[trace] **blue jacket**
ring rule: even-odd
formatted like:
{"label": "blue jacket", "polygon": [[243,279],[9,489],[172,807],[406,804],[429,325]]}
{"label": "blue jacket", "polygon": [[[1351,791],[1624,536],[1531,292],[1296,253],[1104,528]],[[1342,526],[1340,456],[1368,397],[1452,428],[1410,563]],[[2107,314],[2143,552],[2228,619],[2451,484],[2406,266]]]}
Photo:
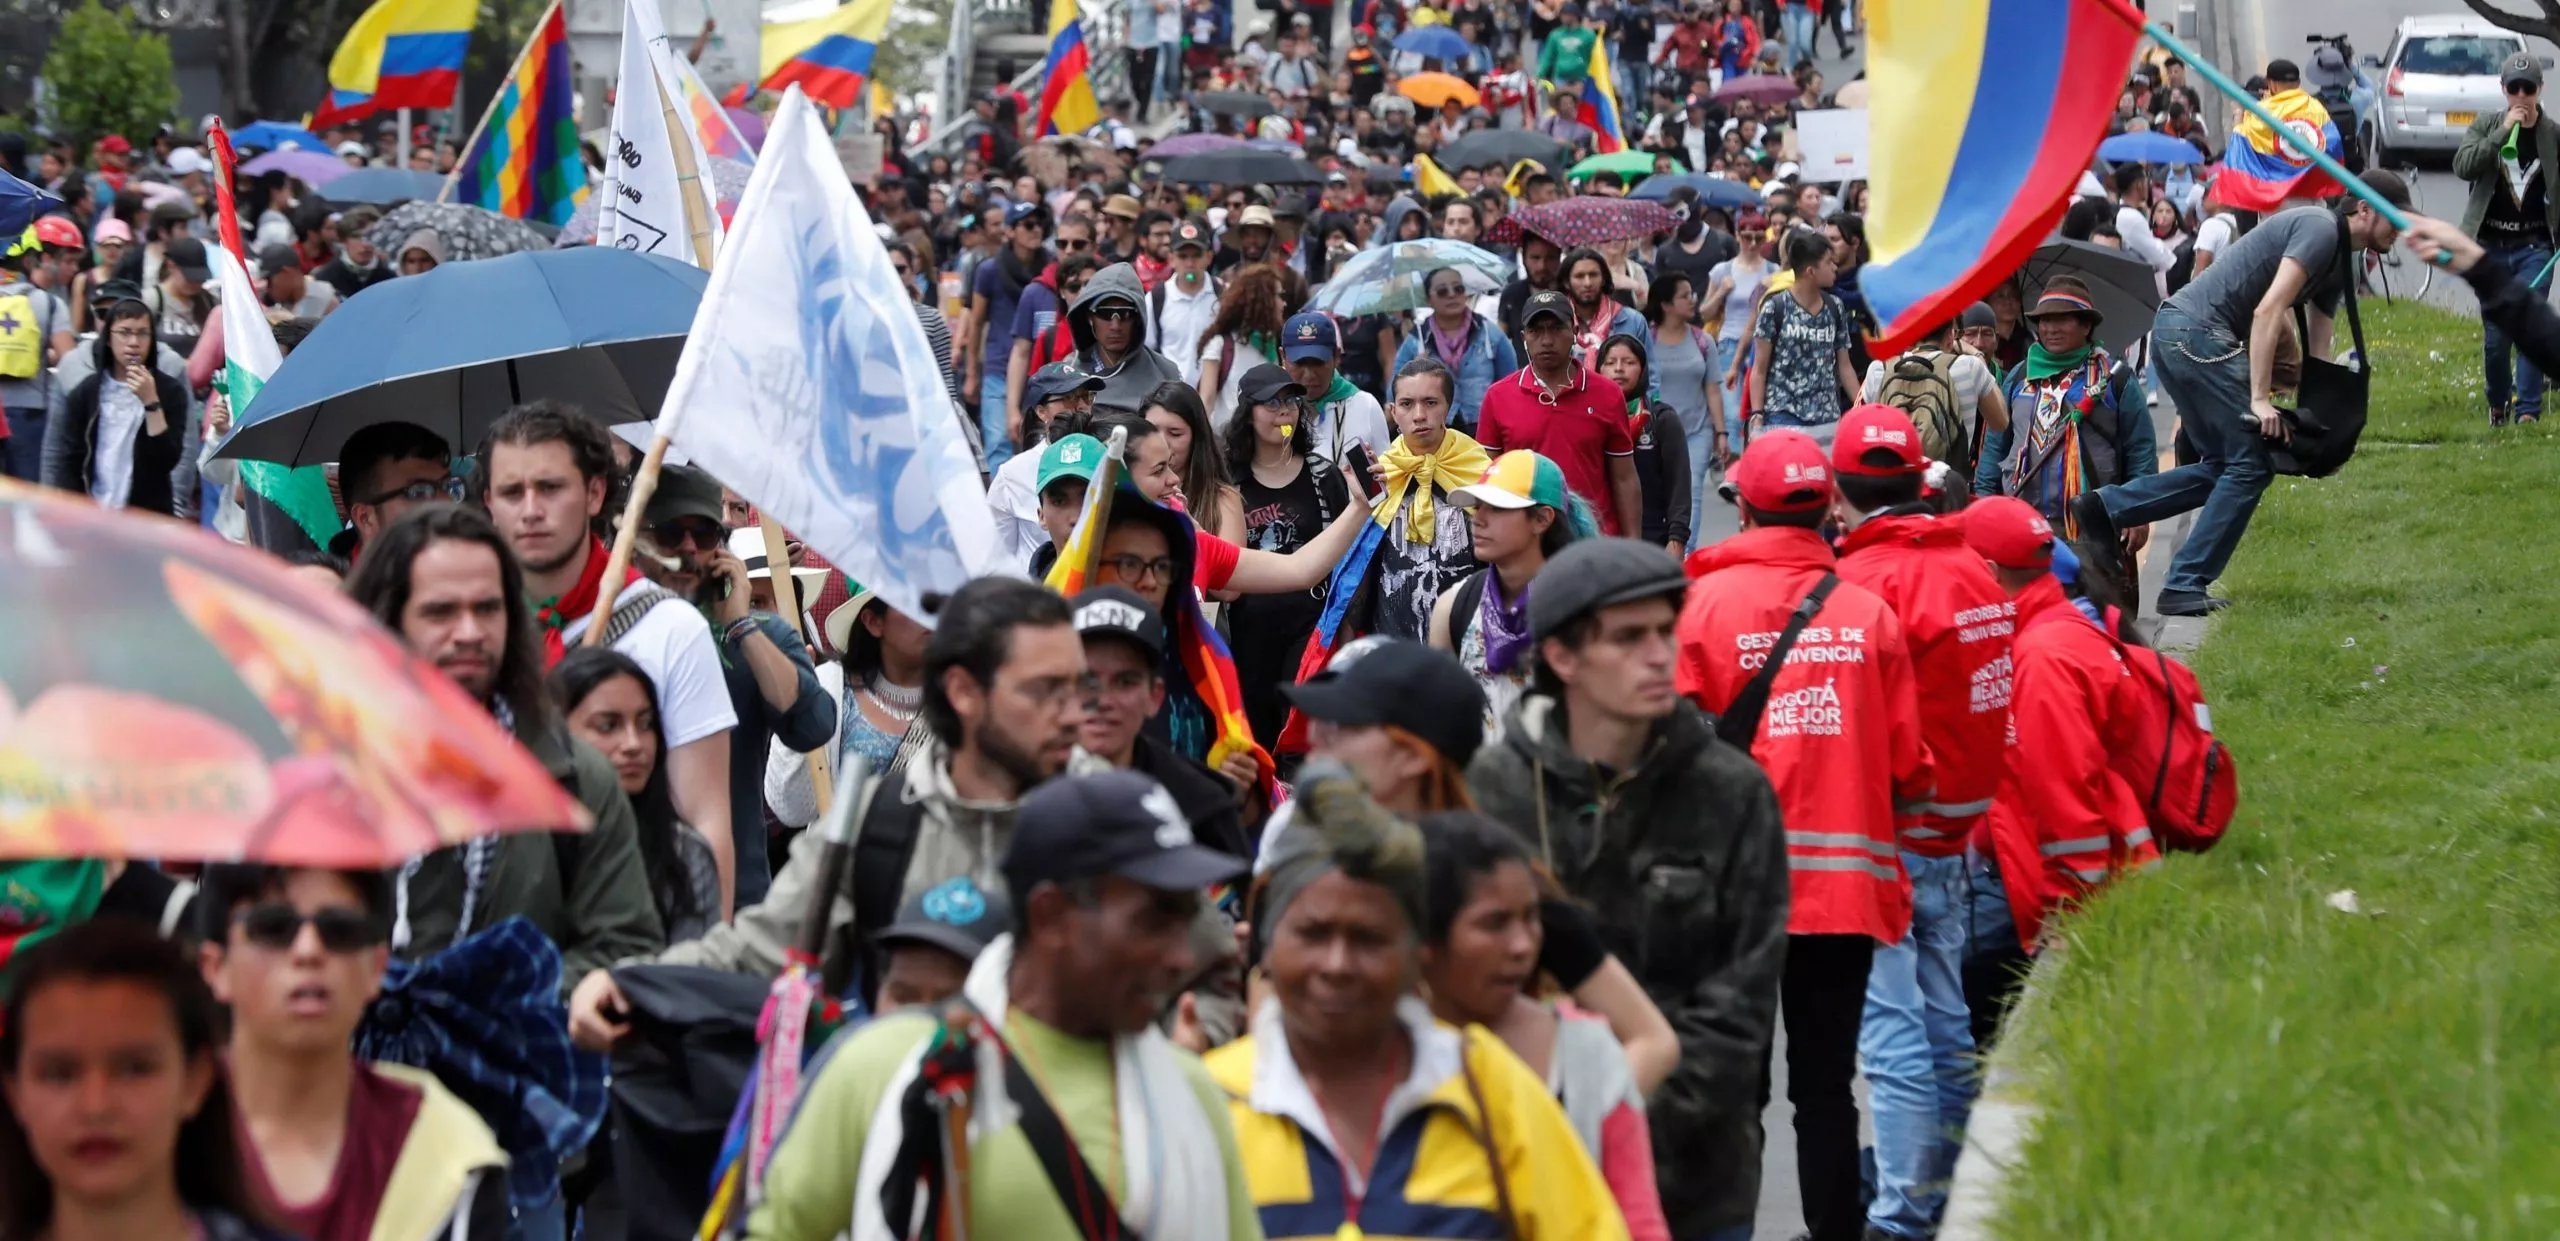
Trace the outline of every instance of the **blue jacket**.
{"label": "blue jacket", "polygon": [[[1495,381],[1518,370],[1521,364],[1517,351],[1495,323],[1481,314],[1473,316],[1474,322],[1457,371],[1456,397],[1450,417],[1450,426],[1472,434],[1485,393]],[[1425,354],[1429,329],[1427,317],[1406,335],[1393,362],[1387,397],[1392,398],[1392,373]],[[1438,357],[1436,350],[1428,356]]]}
{"label": "blue jacket", "polygon": [[[2147,405],[2137,403],[2128,408],[2127,397],[2144,395],[2138,382],[2130,386],[2117,382],[2112,372],[2102,400],[2115,415],[2114,455],[2121,464],[2123,479],[2096,480],[2100,483],[2121,482],[2158,473],[2158,447]],[[2020,395],[2024,385],[2025,364],[2019,364],[2001,381],[2002,401],[2012,408],[2013,430],[1986,430],[1973,479],[1974,494],[1982,496],[2003,494],[2001,469],[2012,450]]]}

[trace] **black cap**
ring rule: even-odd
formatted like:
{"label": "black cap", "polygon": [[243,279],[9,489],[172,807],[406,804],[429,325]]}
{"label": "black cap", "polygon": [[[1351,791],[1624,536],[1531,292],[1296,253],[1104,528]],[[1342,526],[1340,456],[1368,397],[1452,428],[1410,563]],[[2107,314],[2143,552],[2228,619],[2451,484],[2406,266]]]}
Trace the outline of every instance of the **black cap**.
{"label": "black cap", "polygon": [[1248,406],[1277,402],[1286,399],[1304,399],[1307,394],[1305,387],[1296,381],[1284,367],[1270,363],[1262,363],[1250,369],[1239,379],[1238,394]]}
{"label": "black cap", "polygon": [[1540,317],[1551,315],[1557,318],[1569,329],[1574,324],[1574,314],[1570,301],[1564,293],[1552,290],[1533,292],[1524,304],[1520,318],[1521,327],[1524,331]]}
{"label": "black cap", "polygon": [[1408,640],[1373,635],[1353,642],[1335,654],[1324,671],[1302,683],[1283,688],[1292,703],[1309,718],[1344,726],[1393,725],[1419,737],[1453,764],[1464,767],[1483,743],[1485,699],[1475,680],[1454,655]]}
{"label": "black cap", "polygon": [[207,282],[211,276],[206,248],[201,240],[188,237],[169,240],[164,244],[163,263],[178,269],[191,280],[200,284]]}
{"label": "black cap", "polygon": [[1533,639],[1543,640],[1578,618],[1604,607],[1655,597],[1673,597],[1675,608],[1688,583],[1681,564],[1658,545],[1620,537],[1582,539],[1565,547],[1542,568],[1530,596],[1528,622]]}
{"label": "black cap", "polygon": [[643,522],[651,526],[690,517],[704,517],[716,523],[724,523],[723,492],[721,484],[703,469],[686,465],[667,465],[662,469],[657,485],[644,509]]}
{"label": "black cap", "polygon": [[1205,250],[1213,249],[1210,235],[1197,222],[1186,220],[1177,225],[1171,247],[1172,251],[1190,248]]}
{"label": "black cap", "polygon": [[1002,873],[1017,903],[1037,884],[1115,875],[1163,891],[1194,890],[1242,875],[1250,869],[1248,862],[1196,844],[1189,822],[1170,793],[1151,777],[1135,771],[1117,769],[1086,776],[1063,776],[1038,785],[1020,802],[1013,836],[1002,861]]}
{"label": "black cap", "polygon": [[1984,302],[1975,302],[1961,314],[1960,329],[1968,329],[1997,326],[1996,312]]}
{"label": "black cap", "polygon": [[985,891],[971,877],[951,878],[903,901],[893,922],[875,934],[874,943],[884,950],[901,944],[921,944],[951,952],[966,961],[971,961],[996,938],[1011,929],[1011,904],[1002,893]]}
{"label": "black cap", "polygon": [[2289,59],[2277,58],[2268,63],[2264,76],[2270,84],[2287,82],[2298,83],[2300,79],[2300,71],[2298,65]]}
{"label": "black cap", "polygon": [[2501,86],[2524,81],[2538,86],[2543,83],[2543,70],[2539,57],[2519,51],[2505,59],[2500,72]]}
{"label": "black cap", "polygon": [[1042,402],[1081,391],[1099,391],[1106,385],[1103,379],[1086,371],[1072,361],[1064,360],[1042,366],[1025,381],[1024,409],[1036,409]]}
{"label": "black cap", "polygon": [[1133,643],[1153,657],[1160,657],[1165,649],[1165,629],[1157,609],[1134,591],[1115,585],[1097,585],[1086,589],[1073,600],[1075,626],[1081,638],[1111,638]]}
{"label": "black cap", "polygon": [[257,249],[255,256],[261,272],[270,275],[285,269],[303,270],[304,264],[297,250],[291,245],[280,243],[271,243]]}

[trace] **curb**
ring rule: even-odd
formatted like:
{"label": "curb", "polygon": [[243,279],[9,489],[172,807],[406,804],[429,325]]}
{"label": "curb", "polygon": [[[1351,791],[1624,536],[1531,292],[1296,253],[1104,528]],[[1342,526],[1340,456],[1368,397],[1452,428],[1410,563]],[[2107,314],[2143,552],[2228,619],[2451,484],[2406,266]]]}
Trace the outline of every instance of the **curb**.
{"label": "curb", "polygon": [[1955,1169],[1938,1241],[1989,1241],[1994,1235],[2008,1174],[2021,1164],[2023,1147],[2041,1113],[2018,1048],[2025,1043],[2048,1003],[2050,983],[2068,955],[2064,944],[2059,942],[2038,956],[2004,1022],[2002,1036],[1985,1065],[1984,1083],[1968,1119],[1964,1145]]}

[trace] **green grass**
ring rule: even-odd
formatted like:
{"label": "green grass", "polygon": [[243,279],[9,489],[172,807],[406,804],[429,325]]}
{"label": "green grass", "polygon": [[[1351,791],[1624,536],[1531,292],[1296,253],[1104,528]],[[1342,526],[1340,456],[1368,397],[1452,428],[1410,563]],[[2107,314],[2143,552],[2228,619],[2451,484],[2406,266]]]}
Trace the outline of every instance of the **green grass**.
{"label": "green grass", "polygon": [[[2478,326],[2425,308],[2373,306],[2366,314],[2378,381],[2364,450],[2336,479],[2277,480],[2223,584],[2241,605],[2214,622],[2195,663],[2243,777],[2240,817],[2216,853],[2179,857],[2067,922],[2071,953],[2023,1061],[2043,1116],[2005,1199],[2000,1234],[2011,1239],[2560,1238],[2560,751],[2560,594],[2549,565],[2560,552],[2560,440],[2541,427],[2490,433],[2479,399]],[[2338,913],[2325,898],[2352,888],[2364,912]]]}

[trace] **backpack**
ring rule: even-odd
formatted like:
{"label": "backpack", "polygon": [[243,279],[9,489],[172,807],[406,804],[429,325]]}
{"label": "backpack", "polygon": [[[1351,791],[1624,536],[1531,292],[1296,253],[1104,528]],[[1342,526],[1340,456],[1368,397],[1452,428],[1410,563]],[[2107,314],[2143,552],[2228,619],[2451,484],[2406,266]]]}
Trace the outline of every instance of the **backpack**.
{"label": "backpack", "polygon": [[1920,434],[1923,452],[1929,459],[1943,461],[1968,473],[1971,468],[1969,442],[1958,410],[1952,369],[1958,355],[1947,350],[1909,351],[1890,362],[1876,400],[1908,413]]}
{"label": "backpack", "polygon": [[2210,708],[2190,667],[2158,650],[2119,644],[2119,652],[2146,707],[2134,724],[2131,748],[2113,755],[2110,763],[2143,801],[2147,822],[2162,850],[2203,853],[2221,839],[2235,814],[2239,791],[2235,760],[2225,744],[2212,733]]}
{"label": "backpack", "polygon": [[31,285],[22,282],[0,287],[0,379],[23,380],[35,378],[43,367],[46,334],[43,319],[50,317],[39,314],[34,299],[42,294]]}

